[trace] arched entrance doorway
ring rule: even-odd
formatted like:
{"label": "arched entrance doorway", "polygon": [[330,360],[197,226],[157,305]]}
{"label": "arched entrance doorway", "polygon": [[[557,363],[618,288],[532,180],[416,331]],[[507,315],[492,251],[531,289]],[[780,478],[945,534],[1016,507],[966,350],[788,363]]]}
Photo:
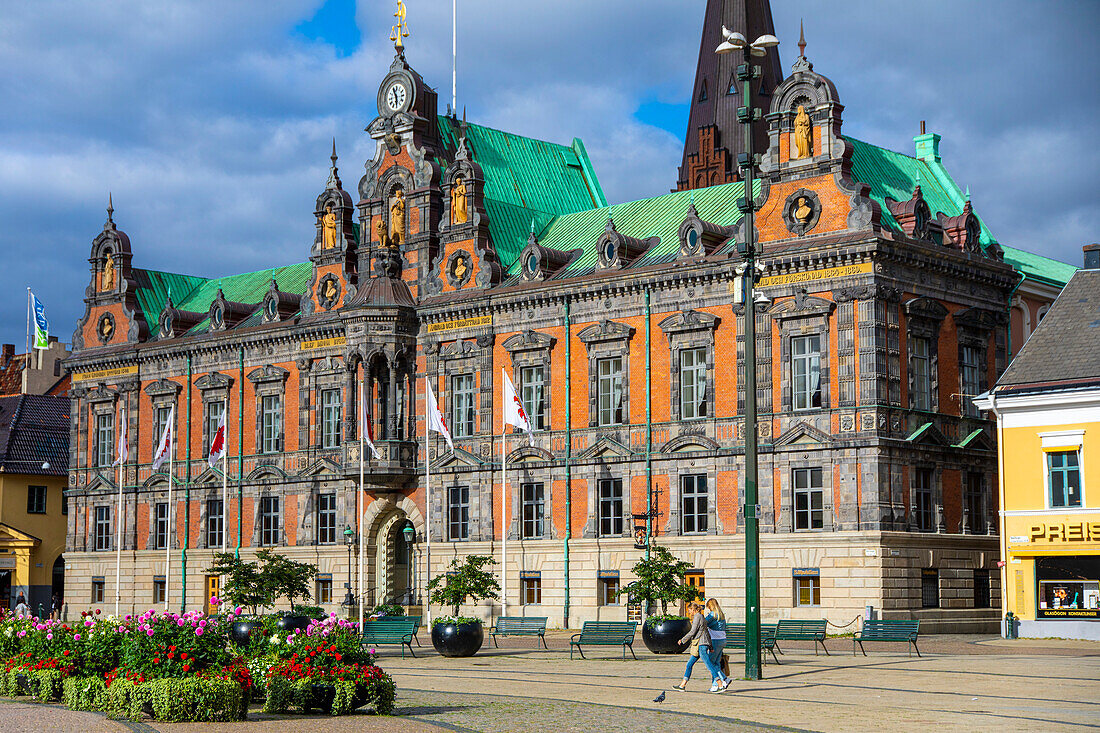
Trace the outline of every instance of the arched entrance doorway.
{"label": "arched entrance doorway", "polygon": [[388,515],[379,525],[375,538],[374,556],[375,560],[374,587],[375,604],[387,604],[410,605],[414,585],[410,560],[410,548],[403,531],[408,519],[404,512],[397,510]]}

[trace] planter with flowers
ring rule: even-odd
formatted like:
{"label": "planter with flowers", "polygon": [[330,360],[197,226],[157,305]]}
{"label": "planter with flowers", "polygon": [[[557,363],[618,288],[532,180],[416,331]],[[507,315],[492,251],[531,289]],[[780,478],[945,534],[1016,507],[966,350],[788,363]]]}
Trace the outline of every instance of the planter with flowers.
{"label": "planter with flowers", "polygon": [[477,618],[459,616],[460,606],[465,602],[477,604],[482,599],[498,599],[500,587],[494,575],[483,569],[495,563],[490,556],[472,555],[461,562],[455,557],[447,573],[432,578],[428,585],[430,602],[449,607],[454,611],[450,617],[442,617],[435,620],[431,632],[433,646],[442,656],[455,657],[473,656],[480,649],[484,641],[484,631],[481,620]]}

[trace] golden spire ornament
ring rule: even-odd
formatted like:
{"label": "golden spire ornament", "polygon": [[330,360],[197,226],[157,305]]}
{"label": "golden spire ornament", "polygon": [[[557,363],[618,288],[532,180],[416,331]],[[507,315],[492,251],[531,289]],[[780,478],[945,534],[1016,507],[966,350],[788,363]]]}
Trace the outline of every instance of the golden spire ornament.
{"label": "golden spire ornament", "polygon": [[394,42],[395,49],[400,53],[403,49],[403,44],[402,39],[408,37],[408,32],[406,18],[406,7],[403,0],[397,0],[397,9],[394,14],[397,19],[397,23],[391,27],[390,41]]}

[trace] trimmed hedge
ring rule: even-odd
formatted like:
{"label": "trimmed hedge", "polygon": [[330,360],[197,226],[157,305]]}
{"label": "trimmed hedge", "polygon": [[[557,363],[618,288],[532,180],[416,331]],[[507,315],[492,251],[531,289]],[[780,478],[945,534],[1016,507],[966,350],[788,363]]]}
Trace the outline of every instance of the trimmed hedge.
{"label": "trimmed hedge", "polygon": [[140,718],[146,711],[145,706],[150,705],[155,719],[167,722],[207,722],[244,720],[247,712],[247,704],[240,684],[234,681],[202,678],[177,679],[165,678],[151,680],[138,684],[124,679],[116,680],[108,689],[102,679],[94,677],[64,679],[63,703],[72,710],[102,711],[115,718]]}

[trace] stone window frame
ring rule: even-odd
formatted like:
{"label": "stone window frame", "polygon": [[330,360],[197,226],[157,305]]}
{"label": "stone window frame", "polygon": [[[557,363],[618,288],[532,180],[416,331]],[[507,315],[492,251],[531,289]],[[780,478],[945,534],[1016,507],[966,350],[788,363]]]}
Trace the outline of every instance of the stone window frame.
{"label": "stone window frame", "polygon": [[[716,482],[708,471],[704,470],[700,471],[692,469],[683,470],[675,476],[675,496],[669,499],[675,501],[676,521],[675,527],[678,535],[688,537],[712,535],[718,534],[715,500],[716,488]],[[696,477],[702,476],[706,481],[706,491],[705,496],[707,504],[705,513],[706,529],[702,531],[685,532],[683,528],[683,485],[684,479],[691,476]]]}
{"label": "stone window frame", "polygon": [[599,534],[599,481],[606,479],[620,479],[623,487],[622,517],[623,526],[621,535],[610,536],[628,538],[632,536],[632,493],[633,479],[636,474],[637,467],[630,462],[616,458],[611,461],[597,460],[590,465],[587,475],[587,518],[582,534],[583,539],[604,539],[609,537]]}
{"label": "stone window frame", "polygon": [[210,502],[215,501],[222,503],[221,516],[221,531],[223,540],[227,537],[226,532],[228,531],[227,520],[227,508],[219,489],[215,495],[209,495],[202,501],[199,522],[201,529],[202,538],[201,545],[207,549],[215,549],[220,550],[224,543],[211,543],[210,539],[210,523],[211,519],[210,506]]}
{"label": "stone window frame", "polygon": [[819,377],[821,392],[821,406],[798,410],[799,414],[827,410],[832,407],[831,383],[831,369],[830,317],[836,307],[835,301],[808,295],[805,290],[800,290],[794,297],[777,303],[767,310],[778,328],[780,343],[781,396],[780,411],[793,413],[793,375],[791,347],[791,337],[818,335],[820,344],[819,367]]}
{"label": "stone window frame", "polygon": [[680,353],[686,349],[704,348],[706,362],[704,387],[708,414],[690,420],[704,420],[714,416],[715,378],[715,332],[720,321],[719,317],[709,313],[689,309],[665,318],[658,324],[668,340],[670,352],[670,382],[669,386],[670,418],[673,422],[683,420],[681,406],[682,392],[680,362]]}
{"label": "stone window frame", "polygon": [[[93,552],[104,552],[113,550],[115,542],[114,523],[116,520],[114,508],[109,504],[97,504],[92,507],[92,515],[90,524],[92,538],[91,547]],[[104,547],[99,547],[99,526],[100,524],[99,513],[101,509],[105,510],[107,530],[106,543]]]}
{"label": "stone window frame", "polygon": [[[943,516],[942,471],[932,460],[921,460],[910,466],[908,479],[909,489],[909,517],[908,528],[910,532],[926,534],[945,531]],[[918,519],[917,491],[923,491],[929,493],[931,504],[931,515],[928,529],[921,529]],[[927,471],[931,485],[925,488],[917,488],[917,481],[918,472]]]}
{"label": "stone window frame", "polygon": [[[577,338],[586,346],[589,364],[589,427],[617,428],[630,425],[630,393],[629,376],[630,372],[629,345],[635,329],[631,326],[605,319],[597,323],[587,326],[577,334]],[[599,422],[598,363],[601,359],[621,357],[622,364],[623,414],[621,422],[613,425],[600,426]]]}
{"label": "stone window frame", "polygon": [[[270,364],[251,370],[247,377],[253,384],[254,403],[256,406],[254,444],[254,454],[273,455],[285,450],[286,442],[287,413],[288,409],[286,401],[286,382],[290,374],[289,370]],[[276,447],[274,451],[266,453],[263,450],[263,411],[262,407],[263,397],[276,396],[280,399],[280,420]]]}
{"label": "stone window frame", "polygon": [[[120,392],[116,389],[101,386],[89,392],[86,397],[89,413],[89,424],[91,435],[91,454],[89,462],[89,467],[96,470],[109,469],[114,459],[114,454],[117,449],[118,423],[117,404],[120,398]],[[111,419],[111,437],[108,446],[101,446],[100,440],[99,417],[109,415]],[[105,447],[106,451],[105,455],[108,460],[105,465],[101,465],[100,458],[100,450]]]}
{"label": "stone window frame", "polygon": [[[316,490],[314,495],[316,500],[316,509],[314,513],[313,544],[319,546],[333,547],[341,544],[341,536],[339,528],[340,518],[340,503],[338,493],[335,489]],[[333,541],[322,542],[320,537],[321,531],[321,518],[324,511],[321,505],[323,497],[332,497],[331,513],[333,518]]]}
{"label": "stone window frame", "polygon": [[[554,423],[552,417],[552,402],[549,393],[552,382],[552,371],[551,352],[556,341],[554,337],[532,330],[528,330],[505,339],[502,345],[509,354],[512,364],[512,378],[522,399],[522,381],[520,377],[523,368],[542,367],[544,376],[544,398],[545,402],[544,425],[541,429],[533,425],[533,429],[550,431]],[[532,413],[532,420],[536,417]]]}
{"label": "stone window frame", "polygon": [[150,434],[150,463],[154,459],[159,441],[161,436],[157,429],[156,413],[159,408],[175,408],[172,413],[173,419],[172,433],[171,438],[178,457],[178,430],[180,423],[180,397],[183,387],[179,383],[162,378],[148,385],[144,389],[150,400],[151,428],[154,434]]}
{"label": "stone window frame", "polygon": [[[211,404],[220,403],[228,410],[228,400],[234,381],[232,377],[218,372],[213,372],[198,378],[195,382],[195,386],[200,392],[202,404],[202,450],[204,456],[208,456],[213,435],[210,423],[210,416]],[[229,419],[227,414],[226,419],[228,433],[228,423]]]}
{"label": "stone window frame", "polygon": [[[447,420],[453,415],[450,391],[452,376],[463,374],[474,374],[474,428],[471,435],[460,437],[452,432],[452,436],[457,440],[470,441],[492,430],[492,392],[493,388],[492,339],[491,335],[479,336],[474,339],[460,339],[439,350],[439,373],[444,379],[444,388],[448,393],[440,407]],[[471,496],[474,489],[471,485]]]}
{"label": "stone window frame", "polygon": [[[628,495],[630,487],[625,485],[622,477],[601,477],[596,480],[596,502],[595,507],[596,537],[601,538],[621,537],[627,532],[629,523],[626,517],[629,512],[627,511],[629,503]],[[620,516],[616,518],[614,514],[609,515],[609,521],[613,524],[616,519],[623,525],[619,533],[610,532],[605,534],[602,530],[603,515],[602,510],[604,501],[601,495],[603,486],[606,482],[612,484],[612,489],[617,482],[619,491]],[[614,496],[610,500],[614,502]]]}
{"label": "stone window frame", "polygon": [[939,412],[938,340],[942,324],[948,313],[947,309],[936,300],[926,297],[918,297],[906,301],[903,306],[906,317],[906,349],[907,353],[906,364],[908,391],[908,405],[910,409],[918,409],[914,403],[915,388],[913,364],[913,354],[909,344],[911,338],[926,338],[929,343],[928,363],[930,399],[929,412]]}
{"label": "stone window frame", "polygon": [[[545,481],[520,481],[519,486],[519,498],[517,505],[519,512],[519,523],[520,537],[525,540],[533,540],[546,539],[547,517],[547,493]],[[541,510],[533,521],[536,522],[541,531],[537,534],[528,535],[526,528],[527,520],[525,511],[528,504],[526,490],[528,486],[533,487],[537,486],[542,488]]]}
{"label": "stone window frame", "polygon": [[[962,514],[960,520],[960,533],[967,534],[984,535],[989,534],[986,516],[990,513],[987,503],[987,477],[985,471],[974,469],[962,471]],[[974,517],[971,511],[971,501],[976,501],[980,513],[980,517]],[[976,490],[971,484],[971,479],[976,479],[977,486]],[[977,518],[977,526],[974,524]]]}
{"label": "stone window frame", "polygon": [[[508,463],[510,472],[515,468],[515,475],[510,474],[508,485],[508,540],[534,541],[555,539],[553,519],[554,499],[553,482],[554,476],[549,466],[552,456],[542,449],[525,445],[510,453]],[[542,537],[527,537],[523,535],[523,484],[541,483],[544,487],[542,520],[543,532]]]}
{"label": "stone window frame", "polygon": [[[255,511],[253,547],[264,548],[286,546],[286,524],[284,514],[286,507],[281,494],[269,491],[263,491],[256,498],[256,507]],[[277,524],[275,531],[277,539],[274,543],[263,543],[263,522],[264,514],[263,507],[264,501],[273,499],[279,504],[275,513]]]}
{"label": "stone window frame", "polygon": [[[151,530],[150,535],[152,541],[150,549],[159,550],[167,549],[167,545],[171,540],[172,531],[171,530],[171,504],[167,500],[163,501],[158,500],[151,502],[152,511],[150,511]],[[160,529],[161,522],[160,511],[161,506],[165,506],[165,514],[163,521],[165,531],[164,544],[161,544]]]}
{"label": "stone window frame", "polygon": [[[957,329],[958,387],[960,398],[960,413],[961,417],[980,418],[983,411],[975,405],[972,410],[966,409],[966,401],[963,377],[963,351],[967,346],[978,350],[978,382],[975,394],[980,394],[988,390],[988,375],[990,360],[990,340],[1002,318],[999,314],[977,307],[973,307],[951,314]],[[972,397],[970,404],[973,405]]]}
{"label": "stone window frame", "polygon": [[[348,381],[345,365],[335,358],[321,360],[313,364],[310,373],[312,390],[314,394],[313,405],[306,408],[312,410],[316,428],[311,447],[321,450],[338,450],[345,441],[344,432],[345,413],[349,396],[344,389]],[[339,396],[337,403],[340,413],[336,428],[337,442],[334,446],[324,448],[324,416],[323,393],[328,390],[336,390]]]}
{"label": "stone window frame", "polygon": [[[456,480],[444,487],[444,538],[444,542],[471,542],[473,533],[471,529],[474,524],[472,507],[475,501],[475,491],[472,482],[463,483]],[[452,490],[466,489],[466,508],[465,537],[453,537],[451,531]]]}
{"label": "stone window frame", "polygon": [[[781,527],[783,531],[798,534],[811,534],[825,532],[835,529],[832,478],[832,471],[828,470],[829,466],[813,459],[796,459],[790,461],[785,472],[781,477],[781,490],[784,499],[781,512],[789,515],[781,518]],[[819,469],[821,473],[822,515],[822,527],[816,528],[796,529],[795,482],[795,471]],[[812,505],[811,507],[811,526],[812,524]]]}

